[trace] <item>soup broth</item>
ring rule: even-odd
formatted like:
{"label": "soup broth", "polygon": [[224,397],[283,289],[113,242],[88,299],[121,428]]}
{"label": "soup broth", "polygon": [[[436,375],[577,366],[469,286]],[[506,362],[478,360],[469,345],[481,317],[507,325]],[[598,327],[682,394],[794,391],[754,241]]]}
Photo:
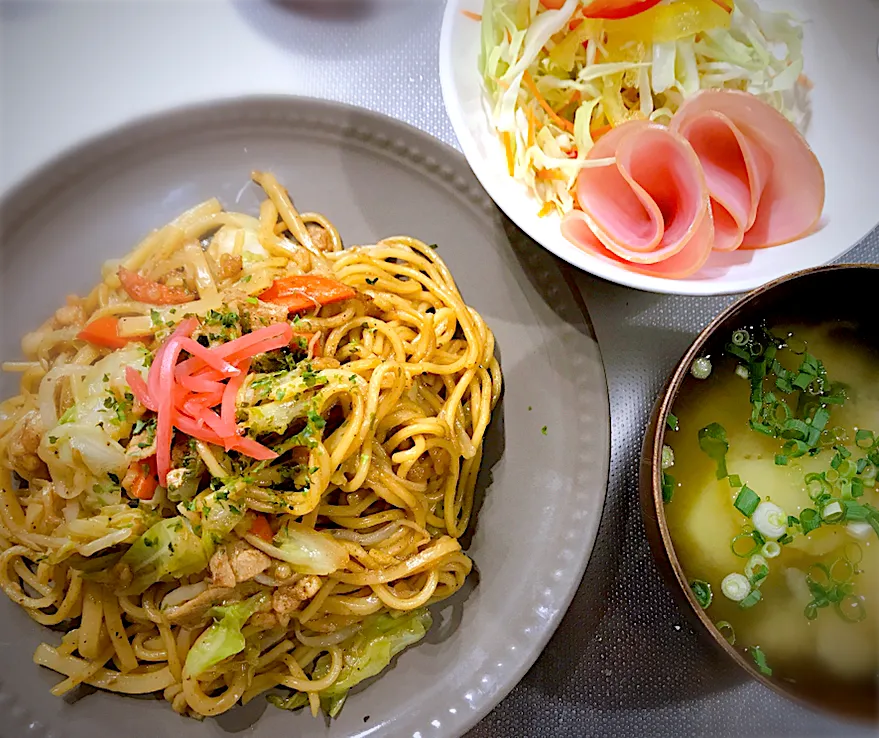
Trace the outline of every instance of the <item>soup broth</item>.
{"label": "soup broth", "polygon": [[[749,655],[765,675],[794,683],[806,693],[830,688],[849,700],[875,700],[879,667],[879,519],[870,512],[879,510],[879,488],[875,481],[879,428],[879,351],[860,340],[853,325],[832,324],[772,327],[771,335],[783,341],[774,357],[781,369],[772,372],[772,359],[765,362],[767,374],[757,394],[763,397],[756,415],[752,392],[753,363],[772,341],[759,328],[734,336],[750,359],[732,356],[712,357],[712,374],[702,381],[688,376],[674,409],[678,430],[667,430],[665,458],[666,516],[677,557],[703,606],[707,615]],[[823,363],[827,378],[819,382],[811,377],[809,355]],[[808,429],[822,425],[819,441]]]}

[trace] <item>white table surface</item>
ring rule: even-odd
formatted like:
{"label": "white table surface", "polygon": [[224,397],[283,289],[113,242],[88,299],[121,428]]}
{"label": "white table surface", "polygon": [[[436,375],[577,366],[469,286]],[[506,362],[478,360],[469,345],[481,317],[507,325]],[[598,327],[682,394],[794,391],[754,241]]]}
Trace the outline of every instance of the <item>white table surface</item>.
{"label": "white table surface", "polygon": [[[362,105],[410,123],[455,146],[455,139],[441,103],[436,59],[443,0],[363,0],[345,5],[333,0],[270,2],[263,0],[31,0],[20,2],[0,1],[0,192],[5,190],[70,146],[132,119],[190,102],[256,93],[304,94]],[[796,707],[717,664],[684,624],[652,568],[640,520],[636,494],[637,455],[649,408],[665,377],[697,331],[731,298],[673,298],[637,292],[582,275],[579,282],[594,322],[607,367],[613,416],[613,452],[607,505],[595,554],[572,607],[545,653],[519,687],[473,731],[473,736],[650,735],[842,735],[856,730]],[[876,262],[879,257],[879,230],[847,256],[848,260]],[[655,634],[653,647],[645,652],[631,633],[646,628]]]}

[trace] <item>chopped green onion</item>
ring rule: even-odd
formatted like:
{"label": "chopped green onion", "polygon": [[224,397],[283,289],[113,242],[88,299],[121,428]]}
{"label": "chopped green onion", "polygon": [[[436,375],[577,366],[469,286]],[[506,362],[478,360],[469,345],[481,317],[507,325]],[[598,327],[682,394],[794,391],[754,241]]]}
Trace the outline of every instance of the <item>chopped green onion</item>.
{"label": "chopped green onion", "polygon": [[751,536],[757,545],[760,546],[764,545],[766,541],[765,537],[759,532],[759,531],[755,530],[751,532]]}
{"label": "chopped green onion", "polygon": [[755,529],[760,533],[767,538],[776,538],[784,534],[787,528],[787,515],[783,509],[774,503],[766,501],[761,501],[752,514],[752,519]]}
{"label": "chopped green onion", "polygon": [[756,586],[760,581],[768,576],[769,570],[768,564],[765,558],[759,554],[754,554],[748,561],[743,571],[752,585]]}
{"label": "chopped green onion", "polygon": [[851,497],[856,499],[864,495],[864,484],[862,480],[857,478],[851,479]]}
{"label": "chopped green onion", "polygon": [[777,539],[777,543],[781,545],[787,545],[793,541],[793,537],[789,534],[785,534]]}
{"label": "chopped green onion", "polygon": [[734,645],[736,641],[735,632],[732,626],[728,621],[723,620],[715,623],[715,626],[721,634],[730,645]]}
{"label": "chopped green onion", "polygon": [[732,338],[732,343],[736,346],[745,346],[750,342],[751,337],[748,331],[743,329],[733,331]]}
{"label": "chopped green onion", "polygon": [[782,453],[787,456],[795,458],[803,456],[811,449],[807,442],[793,439],[790,440],[786,441],[782,448]]}
{"label": "chopped green onion", "polygon": [[701,380],[707,379],[710,375],[712,371],[712,365],[710,359],[706,357],[700,357],[695,360],[691,366],[690,372],[694,378]]}
{"label": "chopped green onion", "polygon": [[855,462],[848,458],[843,460],[837,468],[837,471],[842,478],[847,479],[852,479],[857,472],[857,467]]}
{"label": "chopped green onion", "polygon": [[863,505],[852,501],[843,501],[843,504],[845,512],[844,516],[846,520],[862,521],[869,520],[871,514],[869,509]]}
{"label": "chopped green onion", "polygon": [[667,445],[663,445],[661,455],[661,467],[663,470],[673,467],[675,458],[673,449]]}
{"label": "chopped green onion", "polygon": [[867,466],[870,462],[865,458],[862,458],[857,461],[856,468],[856,474],[861,475]]}
{"label": "chopped green onion", "polygon": [[746,485],[743,485],[734,502],[734,507],[744,515],[748,517],[752,516],[760,503],[760,497]]}
{"label": "chopped green onion", "polygon": [[775,541],[768,541],[763,546],[761,550],[762,557],[769,559],[779,556],[782,547]]}
{"label": "chopped green onion", "polygon": [[[734,537],[731,542],[731,550],[737,557],[744,558],[748,558],[759,550],[759,545],[755,542],[751,533],[743,533]],[[742,541],[747,541],[747,549],[744,549],[741,544]]]}
{"label": "chopped green onion", "polygon": [[735,369],[735,374],[741,378],[748,379],[750,375],[749,369],[745,365],[738,364]]}
{"label": "chopped green onion", "polygon": [[810,428],[806,423],[801,420],[794,418],[787,419],[782,428],[781,437],[788,439],[805,440],[809,433]]}
{"label": "chopped green onion", "polygon": [[800,527],[800,522],[798,518],[794,516],[789,515],[787,522],[788,527]]}
{"label": "chopped green onion", "polygon": [[799,517],[804,534],[807,534],[813,530],[817,529],[821,524],[821,519],[817,511],[811,508],[807,508],[802,510]]}
{"label": "chopped green onion", "polygon": [[863,555],[863,549],[856,543],[852,542],[848,542],[843,549],[845,558],[849,560],[852,564],[856,565],[861,562]]}
{"label": "chopped green onion", "polygon": [[744,575],[737,573],[730,573],[721,581],[721,589],[724,595],[729,599],[736,602],[742,602],[751,592],[751,585],[748,579]]}
{"label": "chopped green onion", "polygon": [[675,480],[673,476],[664,471],[663,470],[662,475],[661,487],[663,502],[667,503],[671,502],[673,497],[675,484]]}
{"label": "chopped green onion", "polygon": [[677,417],[673,414],[669,413],[666,419],[666,422],[669,428],[674,431],[679,431],[679,421]]}
{"label": "chopped green onion", "polygon": [[698,440],[700,449],[710,457],[717,464],[716,479],[724,479],[728,474],[726,463],[726,454],[729,447],[726,432],[723,426],[717,423],[712,423],[698,431]]}
{"label": "chopped green onion", "polygon": [[836,468],[832,468],[824,473],[824,478],[828,483],[833,484],[837,482],[840,476],[838,471]]}
{"label": "chopped green onion", "polygon": [[854,567],[850,561],[846,558],[839,558],[834,561],[830,568],[830,576],[833,581],[838,584],[844,584],[854,577]]}
{"label": "chopped green onion", "polygon": [[728,478],[729,485],[733,488],[738,488],[742,486],[741,478],[737,475],[730,475]]}
{"label": "chopped green onion", "polygon": [[760,673],[766,676],[771,676],[773,672],[771,668],[767,665],[767,661],[765,655],[758,645],[750,649],[751,654],[756,666]]}
{"label": "chopped green onion", "polygon": [[824,429],[830,418],[830,414],[825,408],[818,408],[813,416],[810,424],[814,428],[820,431]]}
{"label": "chopped green onion", "polygon": [[775,465],[783,466],[788,464],[788,457],[783,455],[775,455]]}
{"label": "chopped green onion", "polygon": [[856,431],[855,438],[855,444],[862,449],[868,449],[872,447],[875,441],[874,433],[870,430],[860,429]]}
{"label": "chopped green onion", "polygon": [[825,480],[824,474],[816,473],[810,473],[805,476],[805,481],[810,499],[815,500],[821,495],[831,492],[831,486]]}
{"label": "chopped green onion", "polygon": [[690,586],[699,605],[704,609],[709,607],[713,599],[713,594],[709,583],[698,579],[690,582]]}
{"label": "chopped green onion", "polygon": [[822,512],[822,517],[825,522],[830,523],[835,523],[841,521],[845,516],[845,510],[842,505],[841,501],[835,500],[823,507]]}
{"label": "chopped green onion", "polygon": [[754,606],[762,599],[762,595],[759,589],[754,589],[743,599],[739,603],[740,608],[747,609]]}
{"label": "chopped green onion", "polygon": [[839,616],[848,623],[857,623],[863,621],[867,616],[866,610],[863,603],[863,598],[849,593],[835,603],[835,608]]}

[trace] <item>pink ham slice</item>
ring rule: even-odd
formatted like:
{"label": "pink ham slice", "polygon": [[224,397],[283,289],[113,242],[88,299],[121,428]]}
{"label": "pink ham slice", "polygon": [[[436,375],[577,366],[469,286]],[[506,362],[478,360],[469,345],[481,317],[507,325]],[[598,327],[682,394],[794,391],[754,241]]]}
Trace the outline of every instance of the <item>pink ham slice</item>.
{"label": "pink ham slice", "polygon": [[702,164],[714,211],[715,229],[715,250],[761,248],[787,243],[801,238],[814,229],[822,213],[825,195],[824,175],[818,160],[796,128],[779,112],[753,95],[738,91],[702,91],[685,102],[672,119],[670,128],[684,136],[694,148]]}
{"label": "pink ham slice", "polygon": [[686,140],[662,126],[640,121],[632,121],[615,128],[599,140],[588,155],[592,159],[615,157],[615,165],[582,170],[578,178],[576,192],[580,209],[567,213],[562,222],[562,234],[581,249],[637,272],[670,278],[688,277],[702,267],[709,256],[714,238],[714,228],[709,205],[709,195],[698,157]]}

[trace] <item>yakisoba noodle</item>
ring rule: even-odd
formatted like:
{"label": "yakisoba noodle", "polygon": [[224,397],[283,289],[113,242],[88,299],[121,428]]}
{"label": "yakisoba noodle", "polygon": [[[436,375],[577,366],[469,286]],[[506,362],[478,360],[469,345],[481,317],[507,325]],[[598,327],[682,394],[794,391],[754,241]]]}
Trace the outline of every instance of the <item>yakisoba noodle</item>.
{"label": "yakisoba noodle", "polygon": [[60,645],[40,644],[33,660],[65,677],[51,691],[61,696],[83,683],[125,694],[161,693],[179,713],[214,716],[277,686],[275,704],[337,713],[350,686],[381,671],[398,651],[421,638],[431,622],[426,608],[459,590],[473,565],[457,542],[468,526],[485,430],[502,385],[492,334],[479,314],[463,302],[452,276],[433,248],[411,237],[388,238],[374,245],[344,249],[338,231],[319,213],[299,213],[271,174],[253,173],[266,194],[257,217],[224,211],[216,199],[199,205],[150,235],[122,261],[105,264],[102,282],[84,299],[73,297],[22,344],[27,360],[3,365],[22,374],[20,393],[0,405],[0,587],[37,622],[60,631]]}

